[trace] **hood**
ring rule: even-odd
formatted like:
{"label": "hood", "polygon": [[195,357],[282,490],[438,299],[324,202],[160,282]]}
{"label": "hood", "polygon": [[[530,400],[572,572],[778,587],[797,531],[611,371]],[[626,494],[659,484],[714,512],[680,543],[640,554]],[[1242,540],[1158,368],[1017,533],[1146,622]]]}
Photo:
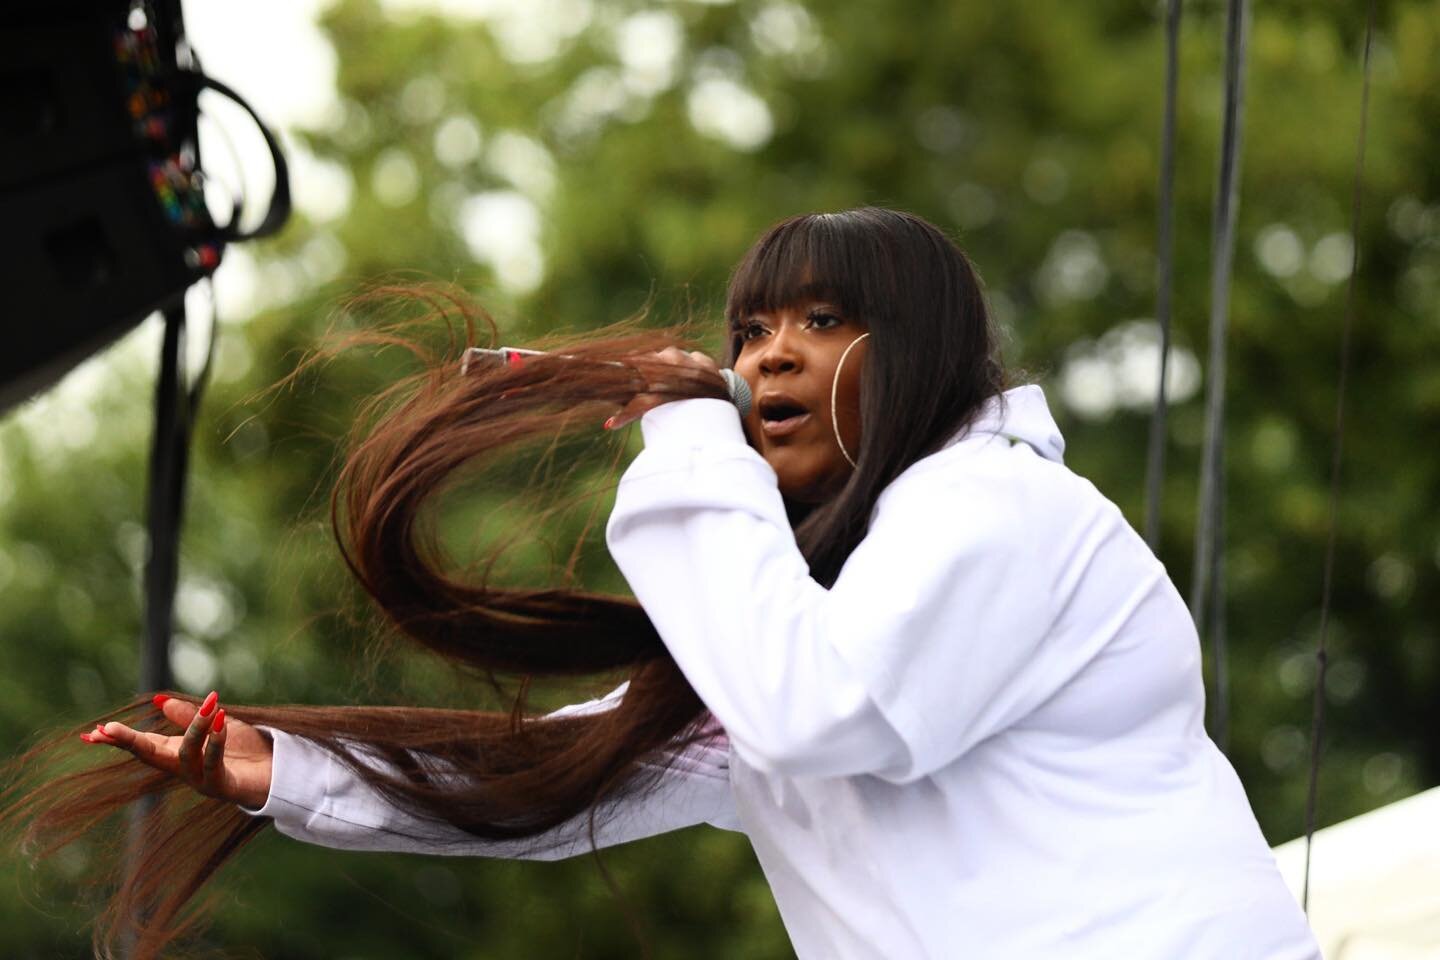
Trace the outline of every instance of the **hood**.
{"label": "hood", "polygon": [[991,435],[1003,437],[1013,442],[1024,442],[1045,459],[1063,464],[1064,440],[1050,412],[1042,388],[1032,384],[1014,388],[997,397],[990,398],[976,419],[953,443],[972,436]]}

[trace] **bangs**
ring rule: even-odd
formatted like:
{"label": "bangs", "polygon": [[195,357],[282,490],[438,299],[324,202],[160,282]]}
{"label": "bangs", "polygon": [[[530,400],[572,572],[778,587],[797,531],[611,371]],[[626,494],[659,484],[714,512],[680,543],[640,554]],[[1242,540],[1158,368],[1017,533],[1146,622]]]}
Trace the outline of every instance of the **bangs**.
{"label": "bangs", "polygon": [[860,247],[864,241],[853,231],[844,229],[842,218],[822,213],[792,218],[774,226],[751,249],[734,270],[727,293],[726,319],[734,327],[752,315],[791,307],[810,300],[822,300],[836,307],[844,316],[860,318],[867,313],[863,290],[874,292],[873,268],[867,272]]}

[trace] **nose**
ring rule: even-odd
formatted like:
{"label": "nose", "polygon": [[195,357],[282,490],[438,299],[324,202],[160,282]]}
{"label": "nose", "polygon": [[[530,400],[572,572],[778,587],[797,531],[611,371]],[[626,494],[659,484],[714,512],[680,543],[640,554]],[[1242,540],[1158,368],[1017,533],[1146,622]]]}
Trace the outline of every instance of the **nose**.
{"label": "nose", "polygon": [[771,375],[781,372],[796,372],[803,368],[803,358],[798,339],[790,324],[781,324],[774,334],[769,337],[759,358],[758,366],[761,373]]}

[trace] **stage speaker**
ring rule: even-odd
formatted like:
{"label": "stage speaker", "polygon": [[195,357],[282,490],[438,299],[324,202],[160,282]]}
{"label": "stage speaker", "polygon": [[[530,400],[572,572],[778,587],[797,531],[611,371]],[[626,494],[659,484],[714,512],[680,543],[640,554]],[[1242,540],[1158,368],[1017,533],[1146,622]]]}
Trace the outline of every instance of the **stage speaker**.
{"label": "stage speaker", "polygon": [[227,239],[212,219],[203,200],[196,133],[198,92],[204,81],[185,56],[179,0],[48,0],[37,4],[17,4],[0,23],[0,216],[0,411],[41,390],[154,311],[175,303],[192,283],[215,270]]}

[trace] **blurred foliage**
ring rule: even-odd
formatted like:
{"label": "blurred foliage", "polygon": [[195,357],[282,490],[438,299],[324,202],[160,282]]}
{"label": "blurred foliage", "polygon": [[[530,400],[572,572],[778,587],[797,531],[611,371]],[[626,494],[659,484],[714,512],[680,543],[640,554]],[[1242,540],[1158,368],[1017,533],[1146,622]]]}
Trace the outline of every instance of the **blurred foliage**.
{"label": "blurred foliage", "polygon": [[[764,226],[789,213],[878,203],[913,210],[951,230],[980,266],[1015,365],[1045,385],[1069,442],[1070,463],[1140,522],[1148,400],[1132,388],[1155,298],[1154,230],[1163,61],[1160,4],[1123,0],[965,3],[543,1],[469,21],[346,0],[323,15],[339,56],[340,102],[331,125],[298,133],[315,183],[349,202],[311,205],[278,240],[229,255],[251,308],[223,319],[216,375],[196,436],[174,662],[182,685],[217,686],[233,701],[495,703],[494,694],[394,653],[363,669],[369,622],[330,542],[325,508],[338,448],[359,401],[410,367],[393,352],[342,358],[277,388],[324,332],[376,320],[343,301],[370,280],[402,270],[459,282],[498,317],[506,342],[612,322],[646,308],[656,324],[692,318],[715,329],[727,269]],[[1228,541],[1232,757],[1272,843],[1302,833],[1306,750],[1358,117],[1363,5],[1274,2],[1254,10],[1229,354]],[[1395,0],[1380,3],[1333,622],[1321,821],[1338,821],[1440,782],[1440,533],[1433,510],[1440,474],[1440,315],[1440,2]],[[603,854],[624,896],[617,902],[588,858],[553,865],[332,853],[268,836],[226,875],[212,942],[274,958],[633,957],[641,952],[625,904],[656,957],[782,957],[790,954],[775,908],[743,837],[693,830]],[[11,753],[41,729],[80,723],[129,695],[135,681],[153,327],[0,426],[0,625],[9,667],[0,677],[0,735]],[[1220,127],[1223,3],[1185,4],[1177,182],[1176,344],[1191,357],[1205,354],[1211,207]],[[83,845],[36,877],[15,872],[16,895],[0,898],[6,957],[86,956],[88,912],[63,906],[87,854]],[[1161,556],[1181,589],[1188,588],[1202,405],[1192,386],[1174,409]],[[534,526],[524,472],[451,495],[449,530],[475,530],[500,506],[517,532]],[[592,533],[580,578],[611,590],[623,586]],[[559,482],[604,491],[613,445]],[[584,524],[567,513],[542,528],[562,551]],[[517,571],[545,552],[521,543]]]}

